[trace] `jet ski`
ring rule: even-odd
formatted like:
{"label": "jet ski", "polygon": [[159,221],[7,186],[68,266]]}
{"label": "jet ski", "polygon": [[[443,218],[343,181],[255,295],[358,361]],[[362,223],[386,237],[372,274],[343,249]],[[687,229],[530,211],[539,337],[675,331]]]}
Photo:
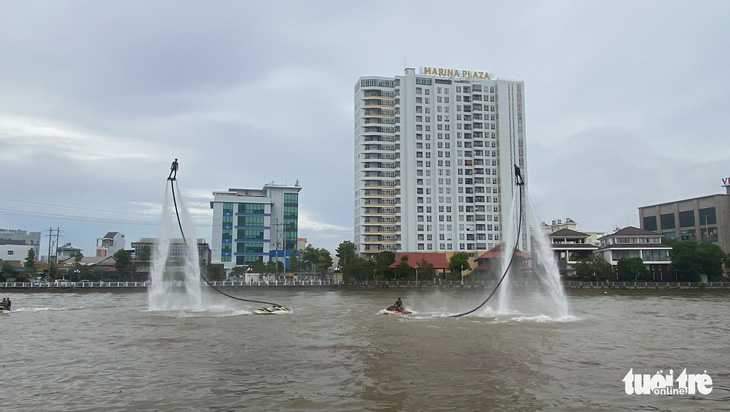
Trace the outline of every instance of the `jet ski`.
{"label": "jet ski", "polygon": [[384,314],[411,314],[412,312],[406,309],[402,306],[400,307],[394,306],[396,305],[391,305],[385,310]]}
{"label": "jet ski", "polygon": [[269,315],[285,313],[289,313],[292,311],[291,310],[283,306],[279,306],[277,305],[270,308],[260,308],[255,310],[253,314],[260,315]]}

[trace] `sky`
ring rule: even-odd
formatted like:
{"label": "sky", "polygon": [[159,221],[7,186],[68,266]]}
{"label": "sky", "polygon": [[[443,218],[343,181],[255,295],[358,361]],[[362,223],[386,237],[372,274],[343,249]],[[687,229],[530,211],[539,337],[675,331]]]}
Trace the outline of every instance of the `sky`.
{"label": "sky", "polygon": [[123,232],[128,246],[142,237],[158,237],[170,163],[179,158],[178,186],[195,224],[195,235],[211,243],[213,192],[237,188],[262,188],[266,183],[301,184],[299,234],[314,246],[333,252],[342,241],[353,240],[354,168],[354,87],[360,76],[402,76],[405,67],[441,67],[493,73],[496,78],[524,81],[528,198],[541,221],[572,218],[579,230],[612,233],[617,227],[639,226],[638,207],[725,192],[721,179],[730,176],[730,46],[730,1],[366,1],[5,1],[0,2],[0,228],[42,232],[41,245],[48,243],[49,228],[60,229],[59,244],[69,243],[93,256],[97,239],[109,232]]}

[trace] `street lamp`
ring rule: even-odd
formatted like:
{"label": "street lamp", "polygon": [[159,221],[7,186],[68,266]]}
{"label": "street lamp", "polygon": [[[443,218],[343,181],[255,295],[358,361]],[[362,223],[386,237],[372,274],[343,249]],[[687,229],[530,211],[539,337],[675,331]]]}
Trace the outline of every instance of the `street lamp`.
{"label": "street lamp", "polygon": [[416,283],[416,287],[418,284],[418,265],[416,265],[415,268],[415,273]]}

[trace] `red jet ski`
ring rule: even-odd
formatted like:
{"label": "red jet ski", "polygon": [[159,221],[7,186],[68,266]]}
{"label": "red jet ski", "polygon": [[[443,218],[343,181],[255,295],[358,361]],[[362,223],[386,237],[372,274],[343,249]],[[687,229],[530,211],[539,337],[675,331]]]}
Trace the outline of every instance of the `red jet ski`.
{"label": "red jet ski", "polygon": [[398,307],[394,305],[392,305],[387,308],[385,313],[394,314],[411,314],[412,312],[405,309],[405,307]]}

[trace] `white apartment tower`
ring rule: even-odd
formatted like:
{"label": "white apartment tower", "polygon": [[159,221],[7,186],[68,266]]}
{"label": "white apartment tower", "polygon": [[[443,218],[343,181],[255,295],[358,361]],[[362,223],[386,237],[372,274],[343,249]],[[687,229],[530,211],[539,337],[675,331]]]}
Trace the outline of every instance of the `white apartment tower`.
{"label": "white apartment tower", "polygon": [[384,250],[410,252],[424,251],[440,252],[463,251],[474,254],[491,249],[502,241],[502,218],[509,210],[516,187],[514,165],[519,166],[526,182],[524,107],[524,84],[520,81],[493,79],[489,73],[428,67],[419,69],[407,68],[403,76],[387,77],[361,77],[355,87],[355,213],[354,240],[359,253],[363,256],[372,256]]}

